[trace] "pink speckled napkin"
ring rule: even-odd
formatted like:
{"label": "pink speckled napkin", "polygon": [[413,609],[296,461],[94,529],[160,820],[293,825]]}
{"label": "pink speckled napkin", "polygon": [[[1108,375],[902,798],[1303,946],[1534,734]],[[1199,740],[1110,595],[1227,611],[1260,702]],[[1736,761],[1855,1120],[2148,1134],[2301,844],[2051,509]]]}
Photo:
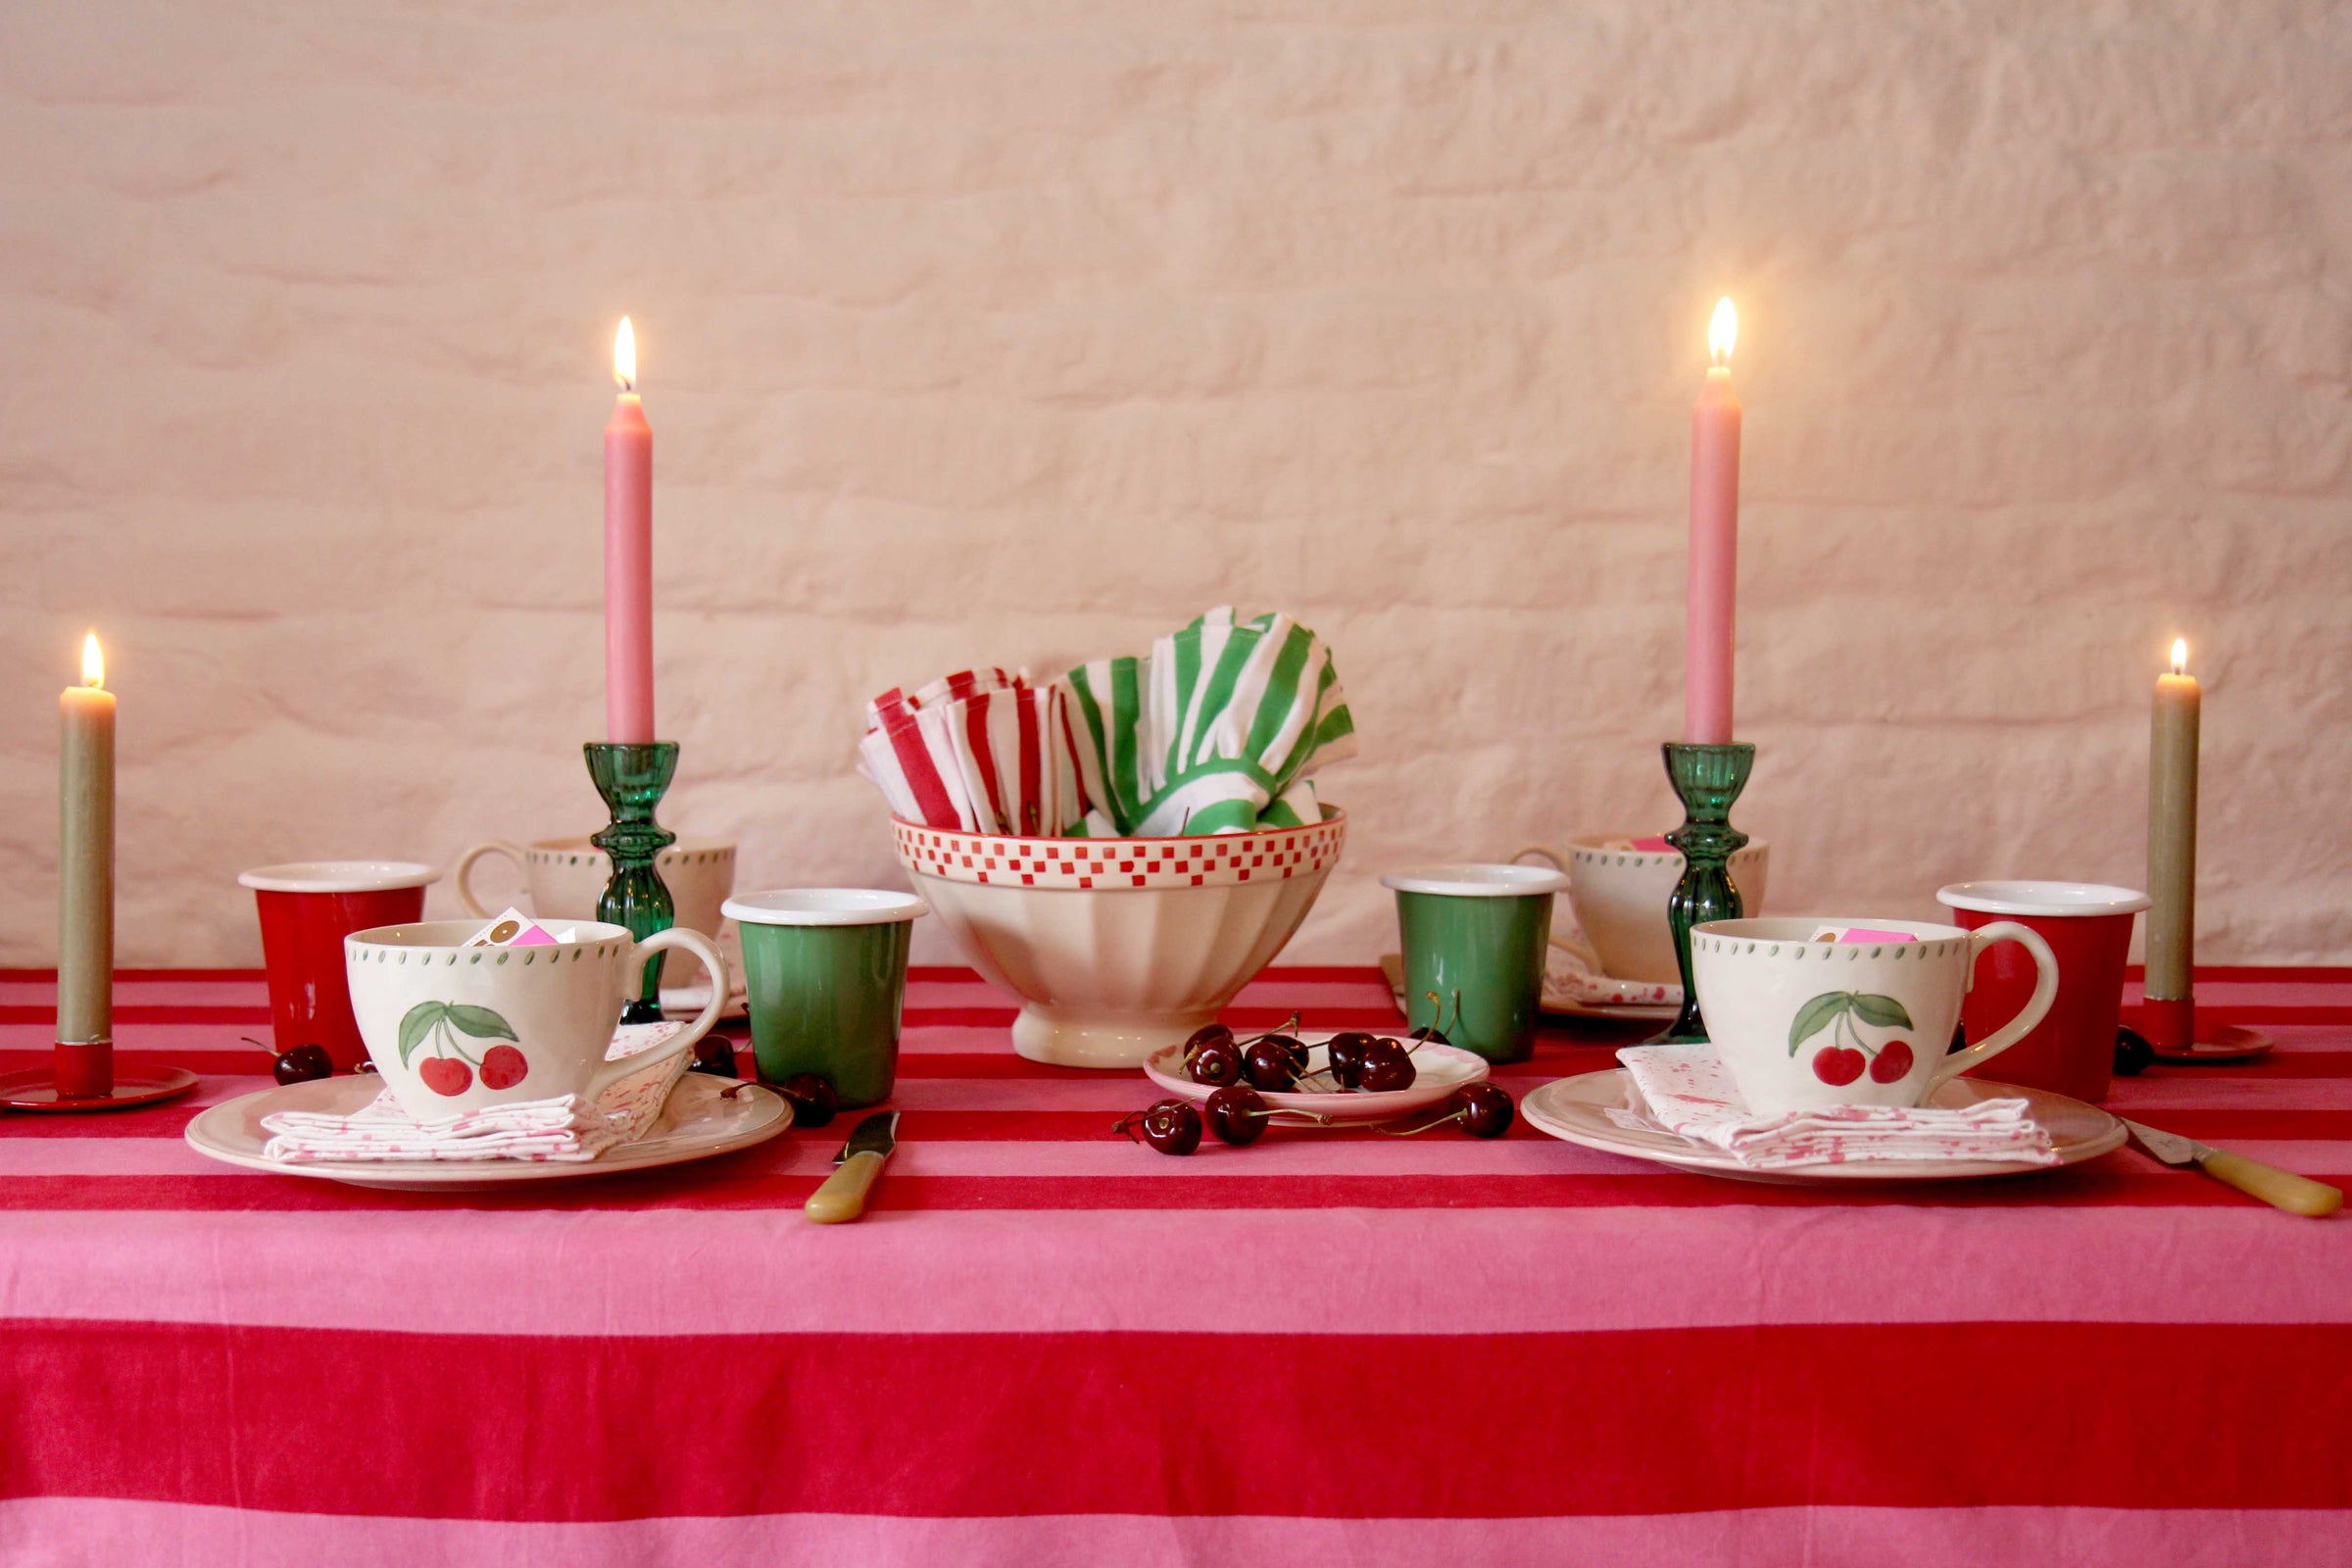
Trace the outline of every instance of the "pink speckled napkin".
{"label": "pink speckled napkin", "polygon": [[2059,1163],[2047,1132],[2030,1118],[2028,1102],[2017,1098],[1983,1101],[1956,1109],[1839,1105],[1769,1115],[1752,1114],[1711,1044],[1628,1047],[1617,1054],[1639,1091],[1647,1112],[1613,1108],[1607,1113],[1618,1125],[1639,1130],[1660,1130],[1728,1153],[1745,1167],[1768,1169],[1858,1161]]}
{"label": "pink speckled napkin", "polygon": [[[268,1158],[286,1162],[433,1160],[510,1160],[586,1162],[612,1147],[641,1138],[659,1119],[668,1095],[689,1065],[689,1054],[676,1051],[609,1085],[593,1103],[574,1096],[499,1104],[421,1122],[403,1109],[387,1087],[360,1110],[347,1114],[288,1110],[263,1117],[262,1126],[272,1135],[263,1152]],[[685,1025],[666,1022],[617,1028],[608,1060],[641,1054],[674,1037]]]}

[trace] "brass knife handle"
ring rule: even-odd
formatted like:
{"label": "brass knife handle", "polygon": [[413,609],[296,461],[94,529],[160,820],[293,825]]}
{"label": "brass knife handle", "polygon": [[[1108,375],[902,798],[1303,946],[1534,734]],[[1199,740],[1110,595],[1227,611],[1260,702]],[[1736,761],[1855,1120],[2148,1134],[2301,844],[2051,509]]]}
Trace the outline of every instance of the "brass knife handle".
{"label": "brass knife handle", "polygon": [[2332,1214],[2342,1205],[2344,1194],[2336,1188],[2233,1152],[2218,1150],[2197,1161],[2208,1175],[2254,1198],[2290,1213],[2317,1218]]}
{"label": "brass knife handle", "polygon": [[864,1213],[868,1191],[881,1172],[885,1161],[882,1153],[866,1151],[852,1155],[806,1200],[805,1213],[809,1220],[823,1225],[858,1220]]}

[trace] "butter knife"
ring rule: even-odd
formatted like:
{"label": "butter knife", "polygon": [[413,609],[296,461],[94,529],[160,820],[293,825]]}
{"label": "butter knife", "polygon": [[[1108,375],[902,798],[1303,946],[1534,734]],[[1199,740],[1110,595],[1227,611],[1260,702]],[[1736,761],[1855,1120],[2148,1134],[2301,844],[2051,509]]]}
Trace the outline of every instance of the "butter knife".
{"label": "butter knife", "polygon": [[2253,1159],[2124,1118],[2119,1118],[2147,1152],[2168,1165],[2180,1166],[2194,1163],[2213,1178],[2282,1210],[2309,1217],[2325,1217],[2339,1209],[2344,1196],[2338,1189]]}
{"label": "butter knife", "polygon": [[865,1210],[868,1191],[894,1150],[899,1111],[880,1111],[862,1118],[833,1162],[839,1168],[806,1200],[805,1211],[810,1221],[828,1224],[858,1220]]}

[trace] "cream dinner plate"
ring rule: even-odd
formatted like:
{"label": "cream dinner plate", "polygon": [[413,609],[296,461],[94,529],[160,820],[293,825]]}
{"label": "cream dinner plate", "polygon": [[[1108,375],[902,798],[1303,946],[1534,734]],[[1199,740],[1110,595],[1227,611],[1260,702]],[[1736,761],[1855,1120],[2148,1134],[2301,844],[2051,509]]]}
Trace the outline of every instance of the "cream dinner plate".
{"label": "cream dinner plate", "polygon": [[[1269,1108],[1305,1111],[1351,1123],[1388,1121],[1442,1103],[1459,1087],[1487,1079],[1490,1069],[1485,1059],[1465,1050],[1430,1043],[1412,1053],[1417,1074],[1413,1085],[1403,1090],[1375,1093],[1339,1090],[1327,1093],[1260,1092]],[[1146,1063],[1146,1075],[1159,1088],[1196,1102],[1205,1102],[1215,1087],[1199,1083],[1184,1075],[1182,1045],[1162,1049]],[[1302,1031],[1298,1038],[1308,1045],[1310,1073],[1325,1066],[1324,1043],[1332,1037],[1333,1031]]]}
{"label": "cream dinner plate", "polygon": [[644,1138],[609,1149],[594,1160],[579,1162],[513,1160],[432,1161],[428,1160],[282,1162],[265,1157],[263,1151],[270,1135],[260,1126],[263,1117],[285,1109],[350,1114],[375,1099],[382,1081],[372,1074],[341,1075],[246,1095],[204,1110],[186,1127],[186,1142],[201,1153],[230,1164],[272,1173],[393,1190],[453,1192],[481,1191],[522,1183],[579,1179],[676,1164],[733,1152],[773,1138],[791,1125],[791,1104],[769,1089],[754,1085],[730,1098],[723,1093],[734,1081],[688,1071],[671,1092],[659,1120]]}
{"label": "cream dinner plate", "polygon": [[[1724,1152],[1698,1148],[1668,1132],[1620,1127],[1607,1116],[1608,1109],[1640,1107],[1640,1098],[1624,1068],[1613,1068],[1552,1081],[1523,1097],[1519,1112],[1530,1124],[1554,1137],[1589,1149],[1656,1161],[1683,1170],[1772,1184],[1832,1185],[1877,1181],[1927,1181],[2028,1174],[2059,1167],[2008,1161],[1859,1161],[1767,1170],[1745,1167]],[[2022,1097],[2030,1102],[2032,1117],[2049,1132],[2061,1165],[2073,1165],[2107,1153],[2124,1145],[2128,1133],[2120,1120],[2095,1106],[2055,1093],[1962,1077],[1945,1084],[1929,1099],[1932,1105],[1951,1107],[1985,1099]]]}

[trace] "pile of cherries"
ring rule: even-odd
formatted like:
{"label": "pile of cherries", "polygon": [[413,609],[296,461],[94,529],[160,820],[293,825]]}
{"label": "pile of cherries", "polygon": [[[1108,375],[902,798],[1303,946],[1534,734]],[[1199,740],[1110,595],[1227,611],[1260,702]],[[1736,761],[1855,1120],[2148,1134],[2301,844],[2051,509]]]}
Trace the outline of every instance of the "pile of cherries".
{"label": "pile of cherries", "polygon": [[1362,1031],[1344,1031],[1326,1043],[1326,1067],[1309,1072],[1309,1047],[1288,1032],[1298,1024],[1297,1013],[1281,1028],[1243,1042],[1223,1023],[1211,1023],[1195,1032],[1185,1044],[1183,1065],[1189,1079],[1212,1087],[1244,1085],[1259,1091],[1390,1093],[1410,1088],[1418,1076],[1412,1054],[1430,1041],[1446,1044],[1445,1034],[1433,1024],[1414,1031],[1409,1044]]}
{"label": "pile of cherries", "polygon": [[[1308,1048],[1288,1031],[1298,1025],[1296,1013],[1282,1028],[1242,1042],[1223,1023],[1206,1024],[1188,1040],[1182,1060],[1188,1077],[1213,1089],[1202,1106],[1172,1097],[1121,1119],[1112,1129],[1169,1155],[1186,1155],[1199,1149],[1204,1129],[1229,1146],[1245,1147],[1257,1141],[1277,1117],[1319,1126],[1333,1125],[1333,1118],[1311,1112],[1268,1106],[1261,1092],[1291,1091],[1386,1093],[1410,1088],[1418,1076],[1411,1053],[1433,1040],[1445,1044],[1445,1036],[1433,1023],[1413,1032],[1411,1045],[1360,1031],[1341,1032],[1325,1046],[1327,1066],[1310,1072]],[[1473,1137],[1497,1138],[1509,1129],[1515,1108],[1508,1092],[1485,1081],[1454,1090],[1445,1115],[1410,1133],[1457,1122]]]}

